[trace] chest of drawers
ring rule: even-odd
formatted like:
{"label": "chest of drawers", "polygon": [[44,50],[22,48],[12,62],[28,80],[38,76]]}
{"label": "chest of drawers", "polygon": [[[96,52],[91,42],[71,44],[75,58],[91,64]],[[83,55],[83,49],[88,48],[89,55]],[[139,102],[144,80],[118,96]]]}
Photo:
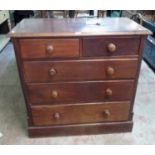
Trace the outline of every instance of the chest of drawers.
{"label": "chest of drawers", "polygon": [[25,19],[13,29],[10,33],[15,50],[18,68],[26,104],[28,119],[28,132],[31,137],[37,136],[60,135],[93,134],[119,132],[127,132],[132,130],[133,123],[132,119],[133,115],[133,107],[140,67],[144,43],[146,36],[151,32],[127,18],[105,18],[103,19]]}

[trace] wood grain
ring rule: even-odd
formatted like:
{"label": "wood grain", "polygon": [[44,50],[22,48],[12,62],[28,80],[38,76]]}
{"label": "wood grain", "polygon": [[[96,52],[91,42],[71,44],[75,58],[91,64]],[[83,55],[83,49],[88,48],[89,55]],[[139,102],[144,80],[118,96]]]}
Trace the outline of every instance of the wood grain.
{"label": "wood grain", "polygon": [[111,35],[109,36],[118,35],[143,35],[152,34],[152,32],[133,21],[128,18],[122,18],[124,17],[120,18],[91,18],[93,19],[86,18],[72,19],[68,18],[60,19],[25,19],[12,30],[9,34],[10,37],[18,37],[22,38],[27,37],[56,37],[67,37],[88,36],[104,36]]}
{"label": "wood grain", "polygon": [[[28,95],[27,98],[29,99],[29,103],[36,105],[41,104],[39,105],[56,104],[65,104],[74,103],[74,104],[82,102],[95,102],[110,101],[114,101],[131,100],[132,94],[133,96],[132,89],[133,91],[134,82],[133,80],[129,80],[125,81],[117,80],[119,81],[102,81],[92,82],[94,81],[88,82],[75,82],[63,83],[43,84],[28,84],[27,87],[27,91]],[[112,95],[110,96],[109,96],[106,91],[110,89],[112,91]],[[58,93],[56,95],[55,97],[52,93],[54,92]]]}
{"label": "wood grain", "polygon": [[[133,55],[137,55],[138,53],[140,41],[140,37],[129,37],[123,36],[125,37],[92,37],[84,38],[83,41],[83,56],[110,56]],[[116,46],[116,50],[114,52],[110,52],[108,49],[108,45],[111,43],[114,44]]]}
{"label": "wood grain", "polygon": [[[82,104],[54,106],[32,106],[32,112],[34,125],[45,125],[64,124],[85,123],[101,122],[114,121],[123,121],[128,120],[129,116],[129,112],[130,102],[115,102],[113,103],[98,103]],[[105,117],[104,114],[105,109],[110,111],[110,115]],[[60,117],[59,119],[56,119],[54,116],[55,113],[59,113]]]}
{"label": "wood grain", "polygon": [[111,133],[130,132],[132,131],[133,123],[132,121],[122,121],[120,122],[110,122],[98,123],[76,124],[60,125],[42,126],[30,126],[28,127],[28,131],[29,137],[35,137],[52,136],[63,136],[80,135],[89,135],[96,134]]}
{"label": "wood grain", "polygon": [[[127,59],[123,58],[125,59],[97,59],[89,60],[59,61],[25,61],[24,63],[24,67],[25,81],[28,82],[44,82],[65,81],[76,81],[91,80],[95,80],[116,79],[124,79],[135,78],[135,76],[137,72],[137,59],[135,58],[131,59]],[[108,75],[107,71],[109,66],[110,67],[114,68],[114,74],[112,75]],[[57,73],[53,76],[50,75],[49,72],[52,67],[56,72]]]}
{"label": "wood grain", "polygon": [[[30,58],[35,58],[33,59],[40,58],[70,58],[79,57],[79,39],[22,39],[20,40],[20,44],[21,54],[23,59]],[[51,46],[53,47],[53,51],[49,52],[45,49],[49,46]]]}

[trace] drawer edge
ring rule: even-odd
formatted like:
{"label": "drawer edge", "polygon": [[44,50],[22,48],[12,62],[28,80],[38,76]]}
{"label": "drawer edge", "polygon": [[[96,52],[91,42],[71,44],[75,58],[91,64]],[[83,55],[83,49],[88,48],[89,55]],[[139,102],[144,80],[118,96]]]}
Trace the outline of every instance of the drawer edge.
{"label": "drawer edge", "polygon": [[[43,106],[31,106],[33,122],[35,126],[40,126],[45,125],[43,126],[56,125],[77,124],[81,123],[83,124],[87,123],[104,122],[114,122],[127,121],[130,117],[129,108],[130,110],[130,102],[126,101],[122,102],[112,102],[110,105],[108,101],[106,104],[101,102],[84,104],[73,105],[69,105]],[[105,115],[105,111],[108,111],[108,115],[107,112]],[[58,115],[58,119],[57,120],[56,114]],[[96,117],[92,117],[93,114]],[[77,116],[76,118],[73,116]]]}
{"label": "drawer edge", "polygon": [[52,136],[62,136],[79,135],[85,135],[100,134],[107,133],[105,134],[112,133],[129,132],[131,132],[133,127],[133,121],[129,120],[129,121],[120,122],[96,123],[83,124],[65,125],[45,126],[38,126],[40,127],[33,126],[29,126],[28,129],[28,133],[29,137],[33,138],[34,137]]}

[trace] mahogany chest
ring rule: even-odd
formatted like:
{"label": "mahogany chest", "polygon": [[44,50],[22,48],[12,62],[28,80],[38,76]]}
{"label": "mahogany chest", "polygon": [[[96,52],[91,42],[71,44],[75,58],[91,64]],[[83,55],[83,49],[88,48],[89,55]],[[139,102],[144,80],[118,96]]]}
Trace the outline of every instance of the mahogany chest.
{"label": "mahogany chest", "polygon": [[20,78],[27,108],[28,128],[29,136],[33,137],[37,136],[60,135],[94,134],[120,132],[127,132],[132,130],[133,123],[132,119],[133,115],[133,107],[143,50],[145,38],[151,32],[128,18],[117,18],[69,19],[25,19],[14,28],[9,34],[12,39],[15,51]]}

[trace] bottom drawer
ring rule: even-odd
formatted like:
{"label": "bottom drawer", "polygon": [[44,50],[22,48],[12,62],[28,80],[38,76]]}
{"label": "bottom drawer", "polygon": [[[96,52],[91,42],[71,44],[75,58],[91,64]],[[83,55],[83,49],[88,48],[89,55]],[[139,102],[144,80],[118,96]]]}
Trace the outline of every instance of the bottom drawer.
{"label": "bottom drawer", "polygon": [[129,116],[130,102],[126,102],[118,102],[98,103],[90,103],[82,104],[66,105],[62,105],[42,106],[32,106],[32,113],[33,121],[34,125],[46,125],[65,124],[84,123],[104,122],[111,121],[121,121],[128,120]]}

